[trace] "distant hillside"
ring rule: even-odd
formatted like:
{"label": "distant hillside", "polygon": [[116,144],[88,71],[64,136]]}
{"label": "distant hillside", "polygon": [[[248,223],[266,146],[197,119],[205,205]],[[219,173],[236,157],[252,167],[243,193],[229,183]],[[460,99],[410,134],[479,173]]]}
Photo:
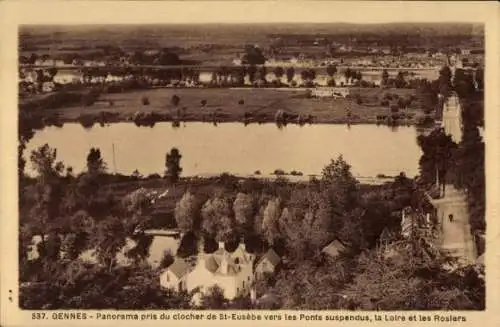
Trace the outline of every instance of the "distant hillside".
{"label": "distant hillside", "polygon": [[[225,24],[171,25],[105,25],[83,26],[25,26],[20,29],[20,42],[23,48],[35,50],[39,47],[59,44],[68,47],[94,47],[106,45],[117,46],[127,49],[150,47],[191,47],[209,44],[214,45],[239,45],[249,43],[255,43],[266,46],[273,42],[276,37],[298,38],[310,36],[321,36],[336,41],[344,41],[347,37],[357,39],[360,43],[364,39],[375,39],[383,43],[400,43],[402,38],[410,45],[420,45],[426,43],[432,43],[433,39],[455,45],[474,38],[477,45],[482,46],[483,26],[470,24],[456,23],[424,23],[358,24],[339,23],[329,24],[300,24],[281,23],[277,24]],[[451,38],[449,42],[445,42],[446,38]]]}

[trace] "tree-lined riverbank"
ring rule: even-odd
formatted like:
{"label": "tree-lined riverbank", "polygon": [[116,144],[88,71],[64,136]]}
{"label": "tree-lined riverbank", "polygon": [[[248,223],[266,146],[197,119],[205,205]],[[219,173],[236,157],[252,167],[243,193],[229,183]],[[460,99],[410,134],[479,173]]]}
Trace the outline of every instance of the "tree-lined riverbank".
{"label": "tree-lined riverbank", "polygon": [[427,112],[421,108],[422,100],[417,98],[415,89],[375,89],[353,88],[347,90],[348,94],[344,97],[325,97],[315,96],[311,90],[249,89],[157,89],[141,90],[119,93],[103,93],[99,91],[63,92],[40,97],[34,100],[25,99],[20,102],[21,115],[35,119],[46,125],[59,125],[69,122],[79,122],[84,126],[129,121],[141,125],[153,125],[158,122],[207,122],[216,123],[227,122],[297,124],[367,124],[418,125],[433,122],[432,112]]}

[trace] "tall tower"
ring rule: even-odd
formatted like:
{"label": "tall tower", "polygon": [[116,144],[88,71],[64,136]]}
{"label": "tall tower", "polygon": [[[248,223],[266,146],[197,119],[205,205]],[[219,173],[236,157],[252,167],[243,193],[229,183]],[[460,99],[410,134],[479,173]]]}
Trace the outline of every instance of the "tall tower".
{"label": "tall tower", "polygon": [[446,134],[451,136],[452,140],[456,143],[460,143],[462,139],[462,120],[461,107],[459,99],[456,93],[452,92],[445,101],[443,108],[443,115],[442,126]]}
{"label": "tall tower", "polygon": [[[443,106],[442,125],[446,134],[451,136],[452,140],[457,144],[461,142],[462,138],[462,112],[460,102],[458,97],[455,92],[451,92],[446,98]],[[462,68],[462,63],[458,55],[454,55],[451,61],[449,56],[447,56],[447,63],[450,68],[451,72],[451,79],[453,82],[456,70]]]}

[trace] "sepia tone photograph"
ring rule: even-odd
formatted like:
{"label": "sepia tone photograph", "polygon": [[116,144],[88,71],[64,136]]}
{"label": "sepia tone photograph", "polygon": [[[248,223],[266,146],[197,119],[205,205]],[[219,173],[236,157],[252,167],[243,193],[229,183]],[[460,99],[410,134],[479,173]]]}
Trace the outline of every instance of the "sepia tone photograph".
{"label": "sepia tone photograph", "polygon": [[26,310],[86,309],[101,310],[396,310],[485,310],[485,122],[484,115],[485,31],[484,24],[411,22],[347,23],[332,19],[332,23],[197,23],[58,25],[21,25],[18,31],[18,211],[19,308]]}

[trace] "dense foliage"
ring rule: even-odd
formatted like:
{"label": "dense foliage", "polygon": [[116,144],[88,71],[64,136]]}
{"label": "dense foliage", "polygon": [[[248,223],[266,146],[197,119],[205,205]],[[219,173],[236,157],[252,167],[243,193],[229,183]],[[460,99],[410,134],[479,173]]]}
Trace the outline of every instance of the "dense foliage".
{"label": "dense foliage", "polygon": [[[442,269],[438,260],[426,257],[421,260],[405,252],[415,243],[394,236],[386,237],[388,231],[398,234],[401,209],[419,202],[420,196],[413,181],[401,175],[394,182],[379,186],[363,186],[358,184],[344,159],[339,157],[326,166],[320,179],[305,183],[291,183],[280,176],[275,182],[248,179],[241,182],[230,176],[222,176],[207,186],[208,192],[190,186],[176,198],[171,210],[178,226],[195,240],[202,234],[209,246],[216,240],[230,242],[244,235],[249,251],[259,253],[272,246],[286,262],[279,274],[258,282],[259,296],[266,294],[268,300],[254,303],[244,296],[228,302],[217,289],[204,296],[197,308],[280,308],[303,309],[350,308],[372,309],[377,308],[448,308],[479,309],[484,301],[484,287],[474,274],[458,275],[450,282],[451,275]],[[75,177],[58,161],[56,151],[45,145],[34,151],[30,159],[39,173],[34,180],[21,176],[25,181],[21,211],[20,274],[20,303],[23,308],[62,308],[125,309],[186,308],[193,307],[190,294],[170,292],[159,287],[158,270],[150,267],[144,259],[147,255],[148,241],[133,235],[138,226],[147,227],[152,218],[152,204],[147,192],[142,189],[120,196],[106,187],[106,167],[98,149],[92,149],[87,158],[87,171]],[[118,264],[116,256],[124,247],[126,237],[135,237],[138,246],[124,255],[134,259],[132,265],[124,267]],[[321,252],[324,246],[336,239],[349,246],[349,251],[337,258],[331,258]],[[38,246],[39,257],[29,260],[26,254],[33,235],[41,235],[42,239]],[[404,252],[393,257],[383,256],[387,251],[379,244],[391,245]],[[85,262],[81,255],[88,250],[94,251],[97,262]],[[183,241],[178,253],[188,255],[190,244]],[[172,256],[167,252],[160,269],[172,263]],[[184,183],[181,178],[175,188]]]}

